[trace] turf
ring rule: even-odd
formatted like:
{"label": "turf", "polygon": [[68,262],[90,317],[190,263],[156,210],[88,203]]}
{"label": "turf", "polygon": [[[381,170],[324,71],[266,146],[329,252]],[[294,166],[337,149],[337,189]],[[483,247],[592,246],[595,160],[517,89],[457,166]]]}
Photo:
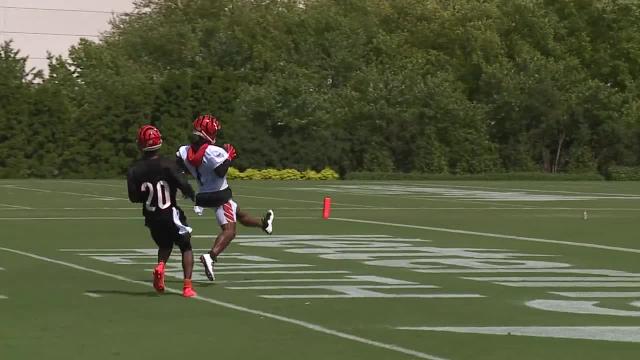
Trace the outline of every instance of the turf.
{"label": "turf", "polygon": [[[124,181],[94,180],[66,181],[0,180],[0,359],[153,359],[179,357],[234,359],[505,359],[636,359],[640,345],[640,301],[638,222],[640,211],[640,188],[636,182],[372,182],[233,182],[234,197],[241,207],[257,216],[272,207],[276,214],[275,232],[270,238],[255,229],[239,228],[239,237],[221,258],[216,282],[204,281],[199,263],[195,269],[199,299],[185,299],[170,290],[161,296],[154,292],[150,282],[155,250],[137,205],[128,203]],[[198,218],[182,200],[195,236],[193,242],[197,254],[209,247],[218,229],[210,210]],[[178,292],[182,284],[177,248],[172,259],[167,285]],[[321,218],[322,198],[332,197],[331,220]]]}

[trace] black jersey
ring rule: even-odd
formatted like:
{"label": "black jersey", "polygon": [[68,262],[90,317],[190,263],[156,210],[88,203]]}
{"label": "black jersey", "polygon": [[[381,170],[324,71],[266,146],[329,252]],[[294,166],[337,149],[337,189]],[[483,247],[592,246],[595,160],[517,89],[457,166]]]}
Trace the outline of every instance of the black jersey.
{"label": "black jersey", "polygon": [[176,195],[178,188],[186,196],[193,200],[195,195],[193,188],[187,181],[183,173],[178,170],[175,161],[159,156],[148,158],[144,158],[137,161],[130,167],[127,175],[128,191],[130,202],[143,203],[142,210],[147,222],[152,221],[160,221],[173,219],[175,209],[179,209],[176,200]]}

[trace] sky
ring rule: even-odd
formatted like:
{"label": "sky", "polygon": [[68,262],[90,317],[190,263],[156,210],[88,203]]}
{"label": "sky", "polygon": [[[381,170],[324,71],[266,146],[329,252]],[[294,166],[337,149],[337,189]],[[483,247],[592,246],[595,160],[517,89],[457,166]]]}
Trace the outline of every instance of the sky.
{"label": "sky", "polygon": [[114,13],[130,11],[133,7],[133,0],[0,0],[0,43],[13,38],[15,48],[20,49],[22,55],[29,55],[28,66],[46,70],[47,64],[46,55],[48,51],[55,55],[65,55],[70,46],[78,42],[81,36],[94,40],[100,32],[110,29],[108,22]]}

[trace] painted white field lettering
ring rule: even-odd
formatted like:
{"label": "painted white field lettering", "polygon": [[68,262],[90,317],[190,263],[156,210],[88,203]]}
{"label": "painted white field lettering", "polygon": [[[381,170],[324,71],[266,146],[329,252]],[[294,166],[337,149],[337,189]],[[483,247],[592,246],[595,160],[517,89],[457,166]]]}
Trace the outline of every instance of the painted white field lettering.
{"label": "painted white field lettering", "polygon": [[[630,310],[614,309],[598,306],[598,301],[557,300],[535,300],[527,302],[527,306],[537,309],[551,311],[570,313],[583,314],[606,315],[613,316],[636,317],[640,317],[640,310]],[[640,308],[640,301],[633,301],[628,304],[634,307]]]}
{"label": "painted white field lettering", "polygon": [[[373,275],[343,275],[336,277],[324,278],[320,276],[331,274],[349,274],[349,271],[337,270],[315,270],[314,265],[282,263],[276,259],[242,253],[225,253],[223,260],[216,264],[217,272],[222,275],[251,275],[260,276],[279,275],[275,278],[264,278],[247,281],[259,284],[247,284],[246,280],[234,281],[232,277],[224,282],[224,287],[234,290],[249,290],[257,292],[260,297],[279,299],[314,299],[375,298],[471,298],[482,297],[482,295],[473,293],[452,293],[438,290],[438,286]],[[156,262],[157,250],[153,249],[64,249],[64,251],[117,265],[142,266],[147,272]],[[166,264],[165,276],[182,279],[183,274],[181,266],[180,254],[173,254],[171,261]],[[374,244],[364,241],[356,244],[342,240],[335,239],[328,242],[318,241],[315,245],[336,248],[348,246],[360,246],[365,249]],[[205,276],[196,270],[193,275],[194,280],[205,281]],[[300,275],[313,275],[312,278],[301,279]],[[408,243],[400,243],[399,246],[412,246]],[[289,274],[290,278],[281,278]],[[377,245],[384,246],[383,242]],[[245,241],[240,237],[240,242]]]}
{"label": "painted white field lettering", "polygon": [[[277,291],[285,290],[318,291],[322,293],[288,294],[264,294],[259,296],[266,298],[283,299],[307,299],[370,298],[464,298],[483,297],[478,294],[460,294],[424,292],[404,293],[394,293],[394,290],[405,290],[434,289],[439,287],[431,285],[423,285],[413,282],[378,276],[348,276],[338,279],[293,279],[271,280],[258,280],[263,283],[265,282],[278,283],[274,285],[229,286],[228,289],[245,290],[273,290]],[[308,282],[314,285],[282,285],[284,283],[291,283]],[[345,282],[355,282],[355,284],[342,284]],[[334,283],[343,283],[337,285]],[[364,284],[356,284],[359,282]]]}
{"label": "painted white field lettering", "polygon": [[[308,264],[298,264],[280,263],[278,260],[260,256],[240,253],[224,253],[224,260],[216,264],[217,273],[222,274],[244,274],[269,273],[272,271],[278,271],[278,273],[313,273],[316,271],[304,271],[300,272],[298,269],[305,269],[313,266]],[[157,263],[157,249],[61,249],[62,251],[71,252],[97,260],[119,265],[144,265],[146,268]],[[180,255],[178,251],[177,253],[172,254],[170,261],[166,265],[165,275],[171,277],[182,279],[183,274]],[[206,277],[202,273],[195,271],[193,275],[193,280],[198,281],[205,281]],[[207,251],[204,249],[194,249],[194,251],[201,252]]]}
{"label": "painted white field lettering", "polygon": [[[565,296],[552,292],[567,288],[596,288],[602,299],[619,297],[611,290],[620,289],[629,294],[636,288],[640,288],[640,274],[608,269],[586,269],[576,268],[571,264],[557,261],[554,255],[521,253],[507,249],[451,248],[430,246],[431,240],[411,238],[401,238],[382,235],[284,235],[274,236],[261,235],[257,236],[240,236],[233,242],[240,246],[276,248],[290,253],[311,255],[323,259],[338,261],[355,261],[371,266],[394,267],[421,273],[460,274],[461,278],[473,281],[481,281],[509,287],[537,288],[555,295]],[[217,266],[219,272],[224,275],[249,274],[261,276],[259,284],[236,284],[231,276],[227,286],[234,289],[259,291],[259,296],[275,298],[419,297],[479,297],[474,293],[453,294],[436,291],[435,285],[418,283],[387,283],[398,279],[366,279],[347,276],[321,279],[316,275],[345,274],[350,272],[339,270],[320,270],[312,265],[301,263],[283,263],[275,259],[243,253],[228,253]],[[77,253],[102,261],[123,265],[143,265],[147,268],[156,262],[156,249],[75,249]],[[531,299],[526,305],[540,310],[630,316],[636,316],[628,309],[612,309],[617,311],[610,311],[592,302],[581,302],[580,298],[574,295],[571,300],[543,299]],[[167,276],[182,277],[179,254],[175,254],[167,269]],[[200,273],[196,272],[194,279],[205,280]],[[307,282],[298,277],[313,274]],[[270,279],[263,277],[278,274]],[[291,275],[288,280],[281,275]],[[502,273],[509,276],[495,276]]]}
{"label": "painted white field lettering", "polygon": [[[628,288],[640,288],[640,274],[608,269],[586,269],[574,268],[572,264],[547,260],[552,255],[519,253],[504,249],[448,248],[425,246],[428,240],[407,238],[394,238],[382,235],[359,236],[339,235],[291,235],[271,238],[263,236],[245,237],[238,242],[244,246],[279,248],[291,253],[314,255],[324,259],[339,260],[352,260],[375,266],[397,267],[423,273],[442,273],[461,274],[463,279],[488,282],[509,287],[536,288],[547,290],[562,288],[595,288],[628,290],[623,292],[609,291],[600,291],[588,293],[573,293],[551,292],[556,295],[572,297],[572,300],[552,300],[536,299],[526,302],[526,306],[544,311],[557,311],[569,313],[626,316],[633,317],[640,316],[640,310],[620,309],[610,309],[600,305],[595,301],[583,301],[574,299],[579,297],[604,299],[624,297],[640,299],[640,292],[629,292]],[[338,292],[349,291],[354,295],[358,289],[333,288],[326,288]],[[494,275],[512,273],[511,277]],[[630,306],[638,306],[639,302],[631,302]],[[367,288],[358,288],[362,290],[372,291]]]}
{"label": "painted white field lettering", "polygon": [[[630,317],[640,317],[640,309],[635,310],[631,307],[640,308],[640,301],[632,301],[622,308],[618,309],[600,305],[598,301],[593,301],[594,298],[602,300],[609,299],[623,298],[640,299],[640,291],[624,291],[630,288],[640,288],[640,274],[634,273],[616,272],[618,273],[601,276],[564,276],[498,277],[469,277],[465,279],[487,281],[500,285],[516,287],[533,287],[549,289],[554,288],[588,288],[611,289],[621,289],[621,291],[560,292],[554,291],[548,293],[571,298],[571,300],[545,299],[537,299],[525,302],[527,306],[539,310],[570,313]],[[581,298],[590,300],[576,300]]]}
{"label": "painted white field lettering", "polygon": [[505,249],[459,248],[452,248],[425,246],[430,240],[407,238],[396,238],[384,235],[353,236],[349,235],[285,235],[276,237],[256,236],[245,236],[237,241],[241,246],[280,248],[287,252],[301,254],[312,254],[324,259],[339,260],[355,260],[368,265],[405,268],[418,272],[441,273],[460,273],[541,272],[553,273],[557,272],[583,274],[628,276],[628,273],[610,270],[594,269],[573,269],[571,264],[553,261],[542,261],[555,255],[521,253]]}

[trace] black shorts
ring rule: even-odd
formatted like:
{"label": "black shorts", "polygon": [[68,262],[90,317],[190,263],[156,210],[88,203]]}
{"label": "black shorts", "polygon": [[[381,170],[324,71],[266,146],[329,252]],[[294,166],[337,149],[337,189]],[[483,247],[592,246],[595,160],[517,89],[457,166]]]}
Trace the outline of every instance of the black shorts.
{"label": "black shorts", "polygon": [[176,245],[183,251],[191,249],[190,240],[191,234],[188,232],[180,235],[181,228],[188,227],[185,214],[180,208],[176,207],[176,210],[178,214],[178,221],[174,221],[173,217],[154,219],[147,218],[145,224],[149,228],[151,236],[158,247],[163,249],[172,248]]}
{"label": "black shorts", "polygon": [[232,192],[230,187],[225,188],[227,189],[213,192],[204,192],[196,194],[196,205],[201,207],[208,208],[218,208],[232,199]]}

